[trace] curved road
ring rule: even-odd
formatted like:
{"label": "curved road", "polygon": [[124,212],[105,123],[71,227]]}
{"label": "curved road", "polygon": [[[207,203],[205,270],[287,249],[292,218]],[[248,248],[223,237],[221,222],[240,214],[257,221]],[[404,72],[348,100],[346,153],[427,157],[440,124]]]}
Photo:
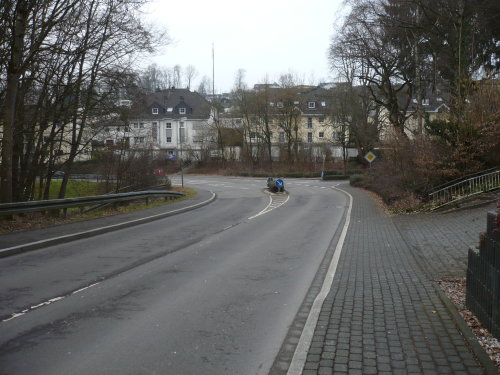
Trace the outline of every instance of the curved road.
{"label": "curved road", "polygon": [[290,194],[271,203],[270,196],[262,192],[266,179],[207,177],[188,177],[184,179],[185,185],[217,192],[218,198],[214,203],[196,210],[141,225],[0,260],[0,374],[61,374],[267,374],[304,299],[327,249],[335,245],[332,240],[346,208],[346,196],[331,188],[335,183],[312,180],[285,179],[286,187]]}

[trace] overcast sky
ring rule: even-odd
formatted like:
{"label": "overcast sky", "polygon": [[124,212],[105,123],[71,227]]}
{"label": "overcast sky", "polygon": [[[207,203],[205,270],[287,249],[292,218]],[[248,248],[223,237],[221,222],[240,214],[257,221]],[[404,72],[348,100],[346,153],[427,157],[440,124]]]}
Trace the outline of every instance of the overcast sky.
{"label": "overcast sky", "polygon": [[150,21],[168,30],[172,43],[146,63],[155,63],[160,66],[171,67],[177,64],[183,66],[194,65],[199,73],[192,87],[197,88],[199,80],[205,75],[212,79],[212,42],[215,50],[215,83],[216,93],[228,92],[233,86],[237,69],[246,70],[245,82],[251,87],[256,83],[263,83],[267,74],[270,82],[277,81],[280,74],[292,72],[302,78],[305,84],[324,82],[332,80],[327,58],[327,52],[335,25],[341,22],[342,0],[255,0],[249,1],[227,0],[193,0],[189,1],[155,0],[145,10]]}

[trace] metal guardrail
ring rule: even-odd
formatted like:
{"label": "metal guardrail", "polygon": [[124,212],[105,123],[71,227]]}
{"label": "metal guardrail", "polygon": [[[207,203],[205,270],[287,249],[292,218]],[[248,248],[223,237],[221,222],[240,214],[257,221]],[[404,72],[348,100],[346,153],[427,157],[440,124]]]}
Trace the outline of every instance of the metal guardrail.
{"label": "metal guardrail", "polygon": [[434,209],[438,208],[451,203],[479,194],[500,188],[500,167],[493,171],[489,170],[483,174],[474,176],[458,182],[453,183],[434,191],[429,194],[429,197],[434,204],[437,205]]}
{"label": "metal guardrail", "polygon": [[152,190],[150,191],[142,191],[123,193],[83,197],[46,200],[37,201],[17,202],[0,204],[0,216],[5,215],[14,215],[23,213],[44,211],[49,210],[68,209],[66,208],[81,207],[109,203],[114,203],[132,200],[143,199],[148,199],[155,196],[174,197],[183,197],[185,193],[171,191],[159,190]]}

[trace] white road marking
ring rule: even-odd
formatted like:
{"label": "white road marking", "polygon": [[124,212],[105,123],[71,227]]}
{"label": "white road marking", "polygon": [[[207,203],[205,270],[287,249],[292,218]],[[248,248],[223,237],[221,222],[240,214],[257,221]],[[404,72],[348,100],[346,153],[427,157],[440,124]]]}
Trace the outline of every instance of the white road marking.
{"label": "white road marking", "polygon": [[257,214],[253,216],[248,218],[250,220],[269,212],[283,205],[287,202],[288,202],[290,196],[286,194],[286,199],[283,199],[284,196],[271,195],[269,204],[261,211]]}
{"label": "white road marking", "polygon": [[302,374],[310,346],[322,307],[323,303],[331,288],[336,271],[343,246],[349,225],[353,201],[353,197],[347,192],[336,187],[332,187],[332,188],[343,192],[349,196],[350,201],[345,223],[343,228],[327,273],[321,289],[314,302],[301,335],[288,370],[287,375],[298,375]]}
{"label": "white road marking", "polygon": [[88,286],[72,292],[64,296],[61,296],[50,299],[49,300],[33,306],[18,313],[14,313],[8,318],[1,321],[3,322],[7,322],[14,319],[24,315],[29,312],[44,306],[46,306],[64,299],[68,296],[81,292],[99,284],[99,282],[95,283]]}

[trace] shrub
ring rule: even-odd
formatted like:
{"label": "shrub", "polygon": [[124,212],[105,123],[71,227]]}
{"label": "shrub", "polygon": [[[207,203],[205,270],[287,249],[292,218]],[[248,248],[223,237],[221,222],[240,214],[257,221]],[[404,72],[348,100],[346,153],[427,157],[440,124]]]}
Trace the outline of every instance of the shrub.
{"label": "shrub", "polygon": [[362,174],[354,174],[350,176],[350,185],[355,186],[363,186],[363,184],[366,178],[366,175]]}
{"label": "shrub", "polygon": [[330,180],[342,180],[349,179],[349,176],[347,175],[340,174],[338,175],[324,175],[322,179],[323,180],[325,181]]}

